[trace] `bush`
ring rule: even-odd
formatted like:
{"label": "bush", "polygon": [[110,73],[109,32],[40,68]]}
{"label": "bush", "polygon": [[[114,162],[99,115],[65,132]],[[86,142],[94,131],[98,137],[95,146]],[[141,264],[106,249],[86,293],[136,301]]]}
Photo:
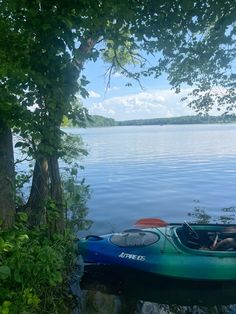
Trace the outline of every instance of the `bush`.
{"label": "bush", "polygon": [[73,237],[71,232],[67,230],[63,235],[59,234],[54,234],[49,239],[48,234],[48,229],[46,225],[30,230],[27,229],[25,222],[27,220],[26,214],[18,214],[18,221],[12,230],[8,231],[0,231],[0,313],[4,314],[13,313],[18,313],[22,314],[31,313],[59,313],[65,313],[69,311],[65,308],[72,298],[69,294],[68,289],[68,283],[67,279],[71,268],[74,265],[76,258],[73,247]]}

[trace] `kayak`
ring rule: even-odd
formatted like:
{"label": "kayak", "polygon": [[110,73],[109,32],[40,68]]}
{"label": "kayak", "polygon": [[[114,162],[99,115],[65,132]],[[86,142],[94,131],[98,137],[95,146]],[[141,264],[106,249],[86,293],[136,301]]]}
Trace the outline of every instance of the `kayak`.
{"label": "kayak", "polygon": [[135,228],[126,230],[122,232],[108,234],[100,236],[90,235],[78,241],[78,249],[83,258],[84,262],[97,264],[122,266],[170,278],[179,279],[217,281],[231,281],[236,280],[236,251],[234,247],[217,250],[217,246],[219,242],[229,238],[236,239],[236,225],[206,224],[189,224],[185,222],[182,224],[175,223],[167,224],[160,224],[156,226],[141,225],[142,228]]}

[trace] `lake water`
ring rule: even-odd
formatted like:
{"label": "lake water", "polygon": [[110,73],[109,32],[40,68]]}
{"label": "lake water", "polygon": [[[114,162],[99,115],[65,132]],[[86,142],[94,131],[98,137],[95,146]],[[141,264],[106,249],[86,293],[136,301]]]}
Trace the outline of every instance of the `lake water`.
{"label": "lake water", "polygon": [[[75,134],[81,134],[89,152],[89,156],[84,159],[82,163],[86,169],[80,173],[80,178],[84,176],[91,189],[91,198],[88,203],[89,211],[88,218],[94,222],[88,233],[101,234],[132,227],[138,218],[151,217],[158,217],[169,222],[195,221],[199,219],[207,219],[211,221],[219,221],[235,223],[235,217],[236,195],[235,191],[236,179],[236,124],[223,125],[211,125],[148,126],[81,129],[67,130]],[[181,286],[177,283],[166,284],[162,282],[154,282],[130,271],[124,275],[117,272],[107,273],[107,269],[86,269],[82,281],[82,302],[81,313],[110,313],[138,314],[145,313],[236,313],[236,285],[224,286],[199,286],[187,284]]]}
{"label": "lake water", "polygon": [[70,129],[71,132],[81,134],[90,154],[82,163],[86,168],[80,175],[85,177],[91,188],[91,198],[89,202],[89,217],[94,222],[90,232],[103,233],[118,231],[131,226],[140,218],[149,217],[158,217],[169,222],[180,222],[194,219],[188,215],[201,210],[212,216],[212,221],[219,219],[228,210],[232,212],[236,203],[235,185],[236,181],[236,124],[216,125],[190,125],[168,126],[138,126],[84,129]]}

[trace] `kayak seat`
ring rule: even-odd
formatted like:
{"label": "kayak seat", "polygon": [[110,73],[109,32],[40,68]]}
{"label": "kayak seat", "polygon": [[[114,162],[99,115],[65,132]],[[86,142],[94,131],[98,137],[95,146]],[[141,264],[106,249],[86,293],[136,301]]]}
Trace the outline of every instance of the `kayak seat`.
{"label": "kayak seat", "polygon": [[235,237],[229,237],[227,233],[227,237],[221,238],[218,242],[213,249],[213,250],[220,251],[235,251],[236,249],[236,241]]}
{"label": "kayak seat", "polygon": [[191,238],[191,237],[187,231],[186,229],[181,226],[182,227],[177,228],[176,231],[176,232],[181,243],[186,246],[193,249],[198,249],[200,248],[200,244],[198,240],[196,239]]}

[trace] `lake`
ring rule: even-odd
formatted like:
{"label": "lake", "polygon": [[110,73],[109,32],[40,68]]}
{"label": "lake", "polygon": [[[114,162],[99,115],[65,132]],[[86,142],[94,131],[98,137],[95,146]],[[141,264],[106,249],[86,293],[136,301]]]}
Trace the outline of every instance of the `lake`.
{"label": "lake", "polygon": [[236,181],[236,124],[218,124],[216,125],[138,126],[82,129],[71,129],[70,132],[81,134],[89,152],[89,156],[84,159],[82,163],[86,169],[79,175],[85,177],[91,189],[91,198],[88,204],[90,209],[88,218],[92,219],[94,223],[90,231],[97,233],[104,233],[120,230],[132,226],[137,219],[147,217],[158,217],[169,222],[181,222],[185,220],[193,220],[188,214],[203,210],[212,217],[212,221],[219,219],[227,211],[233,212],[236,205],[235,185]]}
{"label": "lake", "polygon": [[[67,130],[74,134],[81,134],[89,152],[89,156],[82,161],[85,170],[80,173],[79,180],[84,176],[91,189],[91,198],[88,203],[89,211],[88,218],[93,221],[93,225],[86,233],[102,234],[114,231],[119,231],[133,226],[137,219],[147,217],[158,217],[169,222],[175,222],[205,220],[215,222],[228,222],[235,223],[235,218],[236,195],[235,191],[236,175],[236,124],[218,124],[210,125],[140,126],[82,129],[73,129]],[[224,286],[199,286],[189,284],[182,286],[177,283],[166,284],[162,282],[154,283],[150,280],[130,271],[124,275],[114,271],[110,273],[105,269],[95,268],[91,269],[87,267],[81,282],[82,290],[82,313],[163,313],[236,313],[236,285]]]}

